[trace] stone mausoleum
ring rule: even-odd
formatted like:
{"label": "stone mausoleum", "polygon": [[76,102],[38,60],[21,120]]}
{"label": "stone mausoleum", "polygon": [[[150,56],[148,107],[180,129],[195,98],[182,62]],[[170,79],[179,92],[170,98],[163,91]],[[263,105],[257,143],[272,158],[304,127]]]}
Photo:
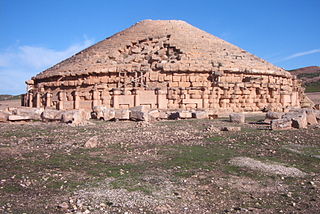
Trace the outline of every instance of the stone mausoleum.
{"label": "stone mausoleum", "polygon": [[201,30],[183,21],[169,20],[145,20],[98,43],[38,74],[30,80],[26,81],[28,90],[23,99],[23,106],[51,108],[62,110],[79,109],[91,110],[95,106],[104,106],[117,109],[127,109],[135,106],[144,105],[154,109],[196,109],[228,110],[235,112],[245,111],[246,112],[257,111],[267,108],[276,111],[281,111],[288,107],[300,107],[300,102],[303,97],[303,91],[298,80],[283,69],[275,66],[240,48]]}

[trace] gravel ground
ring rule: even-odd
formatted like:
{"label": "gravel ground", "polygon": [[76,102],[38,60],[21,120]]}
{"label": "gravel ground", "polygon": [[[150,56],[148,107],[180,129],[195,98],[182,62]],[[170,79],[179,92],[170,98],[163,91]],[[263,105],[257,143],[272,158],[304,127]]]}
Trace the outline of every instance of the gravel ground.
{"label": "gravel ground", "polygon": [[[71,127],[65,124],[36,122],[28,123],[0,124],[0,212],[5,213],[317,213],[320,209],[320,159],[316,157],[320,156],[320,128],[316,126],[301,130],[271,131],[266,124],[256,124],[252,122],[262,119],[261,115],[247,115],[247,124],[233,124],[222,118],[215,120],[193,120],[161,121],[150,123],[92,121],[91,125]],[[84,148],[85,143],[94,136],[99,142],[99,148]],[[225,126],[241,127],[241,131],[233,132],[218,131]],[[244,160],[245,165],[239,164],[233,165],[231,160]],[[297,177],[292,176],[300,173],[306,173]]]}

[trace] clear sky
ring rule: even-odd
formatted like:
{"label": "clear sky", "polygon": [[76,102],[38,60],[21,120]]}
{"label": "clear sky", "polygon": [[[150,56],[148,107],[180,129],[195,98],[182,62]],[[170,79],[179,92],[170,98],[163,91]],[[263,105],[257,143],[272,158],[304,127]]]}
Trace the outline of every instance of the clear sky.
{"label": "clear sky", "polygon": [[177,19],[186,21],[191,24],[238,46],[285,69],[292,69],[305,66],[320,65],[320,0],[198,0],[194,1],[182,0],[163,0],[157,1],[143,0],[0,0],[0,94],[17,94],[26,92],[24,81],[88,46],[106,38],[144,19]]}

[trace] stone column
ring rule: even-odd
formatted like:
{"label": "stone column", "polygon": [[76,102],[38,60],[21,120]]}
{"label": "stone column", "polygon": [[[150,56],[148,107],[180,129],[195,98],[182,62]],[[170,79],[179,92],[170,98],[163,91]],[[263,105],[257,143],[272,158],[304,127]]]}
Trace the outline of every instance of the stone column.
{"label": "stone column", "polygon": [[180,88],[179,94],[180,100],[181,98],[181,103],[179,103],[179,108],[181,109],[185,109],[186,107],[183,101],[184,100],[186,96],[185,95],[187,92],[188,91],[183,88]]}
{"label": "stone column", "polygon": [[79,109],[80,107],[80,99],[79,92],[78,91],[74,91],[74,109]]}
{"label": "stone column", "polygon": [[51,107],[51,103],[52,99],[51,101],[52,95],[50,92],[47,92],[46,95],[46,103],[45,107]]}
{"label": "stone column", "polygon": [[209,108],[209,91],[206,89],[204,89],[202,93],[202,108],[207,109]]}
{"label": "stone column", "polygon": [[102,105],[108,107],[106,108],[110,108],[110,102],[111,98],[110,95],[109,90],[106,90],[102,91],[101,100],[102,98]]}
{"label": "stone column", "polygon": [[135,94],[134,97],[134,106],[140,106],[140,90],[138,89],[134,89]]}
{"label": "stone column", "polygon": [[35,106],[36,108],[40,108],[41,104],[41,97],[40,92],[38,92],[36,93],[35,102]]}
{"label": "stone column", "polygon": [[120,105],[119,107],[119,95],[121,95],[121,91],[118,89],[113,89],[113,108],[118,109],[119,109]]}
{"label": "stone column", "polygon": [[64,108],[65,94],[66,93],[62,91],[60,92],[59,93],[58,97],[59,101],[58,106],[58,110],[63,110]]}
{"label": "stone column", "polygon": [[100,99],[99,101],[100,96],[99,95],[99,91],[98,91],[94,89],[92,92],[92,99],[93,99],[92,103],[92,107],[97,106],[100,104]]}
{"label": "stone column", "polygon": [[33,94],[34,93],[30,92],[28,94],[28,107],[33,107]]}
{"label": "stone column", "polygon": [[291,100],[290,94],[289,94],[286,92],[281,92],[280,95],[280,101],[283,106],[284,107],[288,106],[290,104]]}
{"label": "stone column", "polygon": [[167,99],[166,94],[167,94],[166,90],[161,90],[159,87],[157,90],[156,88],[157,98],[157,103],[158,109],[167,109]]}

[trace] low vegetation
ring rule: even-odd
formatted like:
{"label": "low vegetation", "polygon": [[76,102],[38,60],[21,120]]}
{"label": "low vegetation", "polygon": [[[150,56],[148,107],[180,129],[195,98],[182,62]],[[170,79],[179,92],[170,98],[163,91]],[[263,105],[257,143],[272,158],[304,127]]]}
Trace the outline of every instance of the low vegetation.
{"label": "low vegetation", "polygon": [[[320,147],[319,142],[320,128],[312,128],[305,130],[275,131],[260,129],[257,125],[243,124],[240,132],[207,131],[209,126],[225,126],[231,124],[223,120],[185,120],[170,122],[157,122],[143,126],[134,122],[105,122],[97,121],[92,125],[76,127],[53,123],[49,124],[38,123],[28,124],[0,124],[0,168],[0,211],[6,213],[69,213],[84,212],[99,213],[110,212],[149,213],[182,213],[186,212],[195,213],[251,212],[256,213],[317,213],[320,205],[319,191],[320,183]],[[291,177],[272,174],[230,164],[230,160],[237,157],[247,157],[264,162],[270,162],[299,169],[307,174],[303,177]],[[101,145],[97,148],[84,148],[84,144],[91,136],[98,136]]]}
{"label": "low vegetation", "polygon": [[21,95],[0,95],[0,101],[11,100],[16,100],[21,99]]}

